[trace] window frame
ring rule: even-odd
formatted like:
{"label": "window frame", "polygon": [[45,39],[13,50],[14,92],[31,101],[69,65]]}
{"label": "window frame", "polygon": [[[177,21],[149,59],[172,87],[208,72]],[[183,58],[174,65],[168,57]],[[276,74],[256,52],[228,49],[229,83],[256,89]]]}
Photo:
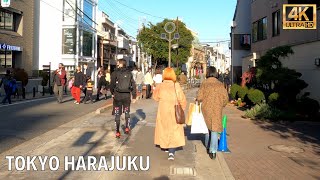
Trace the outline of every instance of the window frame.
{"label": "window frame", "polygon": [[[280,35],[280,28],[281,24],[280,9],[272,13],[272,36],[275,37]],[[276,21],[278,22],[275,22]]]}
{"label": "window frame", "polygon": [[[0,30],[11,31],[15,32],[16,30],[16,22],[15,13],[11,11],[5,10],[7,9],[1,9],[0,7],[0,13],[1,15],[4,14],[2,15],[4,16],[0,16],[3,17],[3,22],[4,20],[3,25],[4,26],[0,26]],[[9,15],[11,15],[11,26],[6,26],[6,23],[8,22],[6,22],[8,14]],[[7,28],[7,27],[11,27],[12,28]],[[0,18],[0,22],[2,19]]]}
{"label": "window frame", "polygon": [[[264,17],[252,23],[252,41],[253,43],[265,40],[268,38],[268,23],[267,16]],[[254,26],[257,26],[256,35],[254,31],[254,30]]]}

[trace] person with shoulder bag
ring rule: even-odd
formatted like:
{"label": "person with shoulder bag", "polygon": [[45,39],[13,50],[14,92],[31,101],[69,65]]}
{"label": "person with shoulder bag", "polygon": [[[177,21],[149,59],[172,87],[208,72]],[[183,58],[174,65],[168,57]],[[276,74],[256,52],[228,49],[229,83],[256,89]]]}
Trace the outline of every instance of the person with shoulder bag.
{"label": "person with shoulder bag", "polygon": [[175,153],[176,149],[185,145],[184,124],[184,111],[186,107],[186,98],[184,93],[181,88],[179,83],[176,83],[176,74],[172,68],[165,68],[163,74],[163,82],[157,85],[152,96],[154,100],[159,102],[158,110],[157,114],[155,131],[154,140],[154,144],[159,146],[163,149],[169,152],[168,156],[168,160],[174,160]]}
{"label": "person with shoulder bag", "polygon": [[[196,100],[202,103],[201,108],[202,113],[208,129],[209,133],[205,135],[205,143],[210,159],[216,159],[216,154],[218,147],[218,133],[223,131],[222,122],[222,113],[223,107],[227,106],[228,98],[228,94],[222,82],[217,79],[218,75],[217,71],[215,67],[209,67],[207,70],[206,78],[202,83],[198,92]],[[210,138],[210,143],[209,141]]]}

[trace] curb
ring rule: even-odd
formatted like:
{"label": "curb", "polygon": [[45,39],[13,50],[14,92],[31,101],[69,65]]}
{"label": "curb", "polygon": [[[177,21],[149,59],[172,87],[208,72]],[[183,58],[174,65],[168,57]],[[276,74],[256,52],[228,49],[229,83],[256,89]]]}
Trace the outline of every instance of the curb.
{"label": "curb", "polygon": [[110,109],[112,109],[113,106],[112,101],[111,103],[106,105],[102,107],[97,109],[95,112],[95,114],[101,114],[105,112]]}
{"label": "curb", "polygon": [[232,174],[230,168],[229,170],[229,166],[227,164],[223,155],[223,153],[219,152],[218,151],[217,155],[220,165],[226,179],[229,180],[235,180],[235,179]]}

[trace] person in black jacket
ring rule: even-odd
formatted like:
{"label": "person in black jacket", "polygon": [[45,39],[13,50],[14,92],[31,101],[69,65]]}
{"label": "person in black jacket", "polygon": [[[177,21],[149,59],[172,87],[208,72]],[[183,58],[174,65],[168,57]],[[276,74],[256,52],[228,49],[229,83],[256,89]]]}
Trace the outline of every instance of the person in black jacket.
{"label": "person in black jacket", "polygon": [[81,101],[82,102],[83,102],[86,96],[87,89],[86,84],[89,78],[91,78],[91,71],[88,67],[88,65],[89,64],[85,63],[84,62],[82,72],[84,76],[85,82],[86,80],[85,85],[82,89],[82,90],[84,94],[85,95]]}
{"label": "person in black jacket", "polygon": [[74,74],[74,83],[72,89],[72,95],[76,101],[73,103],[78,104],[80,104],[80,100],[81,90],[83,87],[86,81],[82,72],[81,71],[81,67],[79,66],[77,66],[76,72]]}
{"label": "person in black jacket", "polygon": [[114,100],[114,108],[116,127],[116,138],[120,138],[120,118],[123,111],[125,114],[125,122],[126,120],[125,129],[125,133],[129,135],[130,129],[130,114],[131,94],[134,100],[135,98],[136,100],[136,87],[131,71],[129,71],[126,67],[126,61],[122,59],[118,60],[119,64],[119,68],[111,74],[111,79],[110,90],[112,94],[112,96]]}

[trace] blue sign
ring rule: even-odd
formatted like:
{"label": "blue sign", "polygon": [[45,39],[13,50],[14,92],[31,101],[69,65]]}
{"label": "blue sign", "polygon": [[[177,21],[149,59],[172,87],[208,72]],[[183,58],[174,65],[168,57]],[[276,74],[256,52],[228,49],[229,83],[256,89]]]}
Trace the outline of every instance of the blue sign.
{"label": "blue sign", "polygon": [[6,50],[9,51],[22,51],[22,48],[18,46],[14,46],[8,45],[4,43],[2,44],[0,44],[0,49]]}

